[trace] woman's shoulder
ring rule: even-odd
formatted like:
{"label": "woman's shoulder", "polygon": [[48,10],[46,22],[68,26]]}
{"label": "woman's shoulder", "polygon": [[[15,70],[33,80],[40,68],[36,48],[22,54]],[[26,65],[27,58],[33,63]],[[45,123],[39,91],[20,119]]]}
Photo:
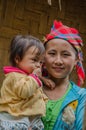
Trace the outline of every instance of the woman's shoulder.
{"label": "woman's shoulder", "polygon": [[86,88],[82,88],[77,85],[73,82],[71,82],[72,86],[72,91],[76,93],[77,95],[82,96],[80,95],[85,95],[86,97]]}

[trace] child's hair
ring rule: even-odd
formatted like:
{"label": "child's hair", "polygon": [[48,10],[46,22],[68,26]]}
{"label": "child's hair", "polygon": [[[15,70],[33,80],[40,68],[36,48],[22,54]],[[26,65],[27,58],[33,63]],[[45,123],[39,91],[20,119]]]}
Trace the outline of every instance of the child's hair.
{"label": "child's hair", "polygon": [[38,55],[42,54],[45,50],[45,49],[42,42],[37,38],[33,37],[35,36],[27,35],[18,35],[14,37],[11,42],[9,50],[10,55],[9,58],[10,63],[14,66],[16,66],[15,59],[15,58],[17,55],[20,59],[21,61],[23,57],[26,52],[30,47],[35,46],[37,49],[38,47],[39,52],[38,50]]}

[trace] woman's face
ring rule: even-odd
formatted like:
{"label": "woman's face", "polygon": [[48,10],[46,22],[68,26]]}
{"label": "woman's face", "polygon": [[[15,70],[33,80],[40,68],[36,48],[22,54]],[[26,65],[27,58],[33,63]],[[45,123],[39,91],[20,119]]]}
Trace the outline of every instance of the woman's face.
{"label": "woman's face", "polygon": [[77,58],[75,49],[66,41],[61,39],[53,39],[49,41],[46,46],[45,57],[45,64],[48,72],[50,76],[54,77],[55,78],[64,78],[68,77],[71,72],[73,68],[76,64],[77,62]]}

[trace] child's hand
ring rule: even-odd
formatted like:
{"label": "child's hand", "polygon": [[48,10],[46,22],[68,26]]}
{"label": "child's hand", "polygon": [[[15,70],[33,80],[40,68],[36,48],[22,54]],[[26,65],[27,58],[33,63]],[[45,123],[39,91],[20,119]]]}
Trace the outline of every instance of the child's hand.
{"label": "child's hand", "polygon": [[41,74],[42,76],[41,68],[38,68],[34,70],[33,73],[34,74],[36,74],[40,79]]}

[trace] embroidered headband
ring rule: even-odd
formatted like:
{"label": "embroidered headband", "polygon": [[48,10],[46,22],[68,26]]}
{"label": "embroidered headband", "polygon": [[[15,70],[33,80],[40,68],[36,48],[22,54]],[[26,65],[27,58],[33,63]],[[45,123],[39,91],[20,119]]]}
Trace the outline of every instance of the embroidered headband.
{"label": "embroidered headband", "polygon": [[82,40],[80,36],[79,35],[78,29],[77,31],[75,28],[73,28],[69,27],[62,24],[63,23],[59,21],[58,23],[55,19],[52,27],[50,33],[46,35],[45,39],[45,43],[43,44],[45,44],[50,40],[55,38],[62,39],[63,39],[69,42],[76,50],[78,54],[79,61],[78,61],[76,66],[76,70],[78,77],[78,84],[79,86],[83,84],[85,78],[85,74],[82,63],[83,57],[81,49],[81,46],[83,46]]}

